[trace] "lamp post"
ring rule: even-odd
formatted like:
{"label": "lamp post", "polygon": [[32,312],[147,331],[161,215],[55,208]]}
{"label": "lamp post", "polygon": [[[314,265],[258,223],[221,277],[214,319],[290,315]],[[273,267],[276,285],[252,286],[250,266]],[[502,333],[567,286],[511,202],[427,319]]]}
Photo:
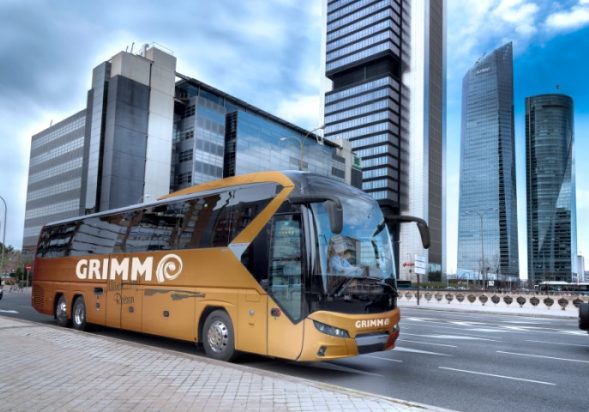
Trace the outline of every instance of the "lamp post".
{"label": "lamp post", "polygon": [[[290,140],[294,140],[298,143],[300,148],[299,159],[299,171],[303,171],[304,144],[305,145],[306,138],[307,138],[315,131],[324,129],[324,125],[321,126],[309,131],[301,138],[296,136],[280,137],[280,141],[284,142]],[[318,144],[323,145],[323,140],[316,136],[316,140]]]}
{"label": "lamp post", "polygon": [[1,195],[0,197],[0,201],[1,199],[4,205],[4,219],[2,223],[3,224],[2,228],[3,232],[2,243],[2,251],[0,263],[0,270],[2,270],[4,266],[4,258],[6,246],[5,241],[6,228],[7,220],[7,205],[5,200]]}
{"label": "lamp post", "polygon": [[484,238],[483,221],[485,212],[490,212],[498,210],[496,209],[490,209],[483,211],[469,210],[464,213],[468,215],[474,213],[478,215],[480,219],[480,226],[481,248],[481,272],[480,272],[483,290],[486,289],[485,268],[484,244]]}
{"label": "lamp post", "polygon": [[297,137],[291,136],[293,137],[282,137],[281,136],[280,141],[296,140],[299,143],[300,147],[299,167],[299,171],[303,171],[303,165],[304,145],[304,141],[301,139]]}

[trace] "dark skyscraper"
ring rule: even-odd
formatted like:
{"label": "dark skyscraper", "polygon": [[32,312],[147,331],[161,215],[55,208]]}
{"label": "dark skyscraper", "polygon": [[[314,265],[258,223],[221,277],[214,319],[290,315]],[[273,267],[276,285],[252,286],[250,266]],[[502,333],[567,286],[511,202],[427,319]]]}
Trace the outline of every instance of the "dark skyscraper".
{"label": "dark skyscraper", "polygon": [[574,281],[576,250],[576,212],[574,168],[573,101],[569,96],[558,94],[548,94],[526,98],[526,175],[527,197],[528,255],[528,277],[533,284],[545,281]]}
{"label": "dark skyscraper", "polygon": [[[379,201],[385,214],[412,214],[426,219],[430,225],[432,245],[428,252],[423,250],[416,229],[394,228],[398,249],[398,259],[403,262],[414,260],[416,254],[426,255],[430,271],[441,271],[442,259],[442,194],[444,62],[444,1],[424,1],[414,5],[408,0],[357,1],[327,0],[326,76],[333,81],[333,89],[325,95],[325,138],[337,141],[349,140],[355,153],[361,158],[362,174],[362,188]],[[400,274],[404,279],[412,275],[401,270]]]}
{"label": "dark skyscraper", "polygon": [[518,241],[514,133],[512,44],[508,43],[478,60],[463,78],[461,156],[458,248],[458,278],[482,279],[506,281],[519,279]]}

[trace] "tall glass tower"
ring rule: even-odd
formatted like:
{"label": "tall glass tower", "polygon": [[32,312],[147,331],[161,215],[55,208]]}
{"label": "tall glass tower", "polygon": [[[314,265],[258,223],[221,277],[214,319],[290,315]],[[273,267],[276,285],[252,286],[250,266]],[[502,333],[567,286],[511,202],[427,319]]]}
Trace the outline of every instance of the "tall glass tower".
{"label": "tall glass tower", "polygon": [[526,174],[527,196],[528,254],[528,276],[533,285],[543,281],[577,281],[574,277],[577,253],[576,246],[576,205],[575,194],[573,116],[573,100],[568,96],[560,94],[547,94],[526,98]]}
{"label": "tall glass tower", "polygon": [[461,156],[458,249],[458,279],[511,281],[519,279],[516,184],[514,134],[512,44],[508,43],[478,60],[463,78]]}
{"label": "tall glass tower", "polygon": [[[443,149],[444,53],[443,46],[445,1],[375,0],[327,0],[326,75],[333,83],[333,90],[325,94],[325,138],[336,141],[349,140],[356,155],[361,159],[362,175],[362,188],[378,200],[386,215],[411,214],[427,220],[431,230],[431,248],[424,252],[415,226],[393,227],[398,263],[414,262],[416,253],[427,258],[430,272],[441,272],[443,243],[442,216],[443,192],[442,177]],[[411,265],[401,265],[401,278],[409,278]]]}

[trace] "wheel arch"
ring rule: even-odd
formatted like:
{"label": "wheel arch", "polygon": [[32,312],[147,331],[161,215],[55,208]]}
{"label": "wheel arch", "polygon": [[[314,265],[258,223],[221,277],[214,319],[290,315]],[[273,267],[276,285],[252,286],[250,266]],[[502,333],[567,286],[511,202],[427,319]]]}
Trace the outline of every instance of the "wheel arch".
{"label": "wheel arch", "polygon": [[[202,330],[206,321],[206,320],[211,313],[217,310],[220,310],[225,312],[233,324],[235,324],[234,318],[231,316],[231,312],[226,305],[219,304],[210,304],[205,306],[200,315],[197,327],[196,336],[196,343],[202,343]],[[235,327],[233,327],[233,332],[235,336]]]}

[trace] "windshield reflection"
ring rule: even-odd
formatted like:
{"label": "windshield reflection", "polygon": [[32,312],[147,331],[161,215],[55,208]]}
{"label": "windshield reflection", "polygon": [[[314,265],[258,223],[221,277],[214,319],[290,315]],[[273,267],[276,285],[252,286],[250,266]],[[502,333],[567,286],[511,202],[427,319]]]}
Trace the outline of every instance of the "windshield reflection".
{"label": "windshield reflection", "polygon": [[[376,203],[366,199],[342,196],[343,218],[343,231],[339,234],[333,234],[330,229],[328,211],[322,203],[313,203],[312,208],[318,232],[320,263],[320,269],[318,273],[321,277],[324,291],[328,296],[337,294],[344,289],[348,290],[353,289],[371,294],[371,289],[367,288],[368,284],[379,284],[388,279],[387,283],[393,286],[395,278],[393,256],[390,237],[381,212]],[[349,279],[358,279],[352,283]]]}

